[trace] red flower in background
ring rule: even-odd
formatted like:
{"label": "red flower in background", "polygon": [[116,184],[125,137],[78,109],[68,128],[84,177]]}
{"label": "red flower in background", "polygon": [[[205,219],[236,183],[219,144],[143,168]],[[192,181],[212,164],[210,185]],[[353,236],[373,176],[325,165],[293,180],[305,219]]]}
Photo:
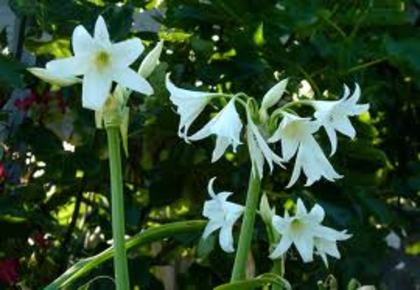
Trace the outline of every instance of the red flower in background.
{"label": "red flower in background", "polygon": [[8,258],[10,259],[1,260],[0,263],[0,282],[7,285],[13,285],[17,283],[19,278],[18,272],[18,268],[19,264],[17,259]]}
{"label": "red flower in background", "polygon": [[7,176],[6,175],[6,170],[4,165],[1,161],[0,164],[0,183],[1,183],[5,180]]}
{"label": "red flower in background", "polygon": [[47,109],[48,105],[53,101],[54,105],[58,107],[64,114],[65,112],[66,105],[62,96],[61,91],[55,92],[46,91],[39,95],[35,90],[31,89],[28,95],[25,97],[14,101],[14,106],[20,110],[26,112],[33,106],[37,105],[43,108],[43,109]]}

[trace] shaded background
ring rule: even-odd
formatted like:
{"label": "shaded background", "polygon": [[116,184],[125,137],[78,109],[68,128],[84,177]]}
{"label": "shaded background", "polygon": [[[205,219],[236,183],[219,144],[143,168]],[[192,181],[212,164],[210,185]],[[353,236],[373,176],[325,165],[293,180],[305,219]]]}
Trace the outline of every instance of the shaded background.
{"label": "shaded background", "polygon": [[[358,82],[362,89],[362,101],[371,103],[370,112],[353,121],[359,136],[352,141],[342,137],[332,163],[345,178],[333,184],[322,181],[309,188],[304,188],[301,182],[288,191],[284,189],[291,172],[278,169],[262,183],[273,205],[281,212],[299,196],[309,204],[319,202],[327,211],[326,224],[339,229],[348,229],[354,237],[340,245],[342,260],[331,261],[329,270],[319,260],[305,266],[293,251],[287,261],[286,277],[296,289],[314,289],[315,282],[333,273],[342,287],[354,276],[364,284],[374,284],[381,289],[420,289],[420,154],[419,150],[420,36],[419,26],[420,1],[321,1],[215,0],[188,1],[24,0],[1,0],[0,5],[0,118],[0,289],[40,289],[80,258],[91,256],[106,248],[111,237],[106,138],[104,132],[95,130],[93,112],[81,108],[79,85],[49,93],[49,87],[24,71],[27,66],[40,65],[53,58],[71,55],[69,35],[77,24],[84,24],[90,32],[98,14],[102,14],[108,23],[112,39],[116,41],[135,35],[143,39],[148,52],[158,39],[166,40],[162,63],[150,78],[157,94],[147,98],[132,94],[129,145],[130,154],[124,165],[127,234],[132,235],[147,227],[174,221],[200,218],[208,179],[217,175],[216,189],[234,191],[234,201],[244,203],[250,165],[244,145],[236,156],[229,153],[216,164],[210,165],[213,139],[187,145],[176,136],[178,120],[163,85],[165,72],[171,71],[173,81],[181,87],[202,90],[242,91],[259,99],[279,78],[290,77],[288,94],[306,94],[302,88],[302,79],[310,84],[317,99],[327,90],[334,95],[342,94],[342,85]],[[222,252],[214,238],[199,243],[200,235],[184,236],[130,251],[130,275],[133,287],[138,285],[146,289],[192,289],[205,290],[228,280],[234,256]],[[262,273],[270,269],[264,228],[260,219],[257,224],[249,270]],[[91,285],[92,289],[112,289],[112,262],[108,262],[75,285],[74,289],[95,278]],[[209,108],[195,124],[192,131],[208,120]],[[325,136],[321,134],[320,140],[328,154],[329,145]]]}

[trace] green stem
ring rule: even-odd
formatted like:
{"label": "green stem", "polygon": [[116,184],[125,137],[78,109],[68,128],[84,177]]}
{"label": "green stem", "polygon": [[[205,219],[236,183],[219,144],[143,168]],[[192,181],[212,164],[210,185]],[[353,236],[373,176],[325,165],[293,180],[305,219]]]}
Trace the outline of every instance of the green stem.
{"label": "green stem", "polygon": [[254,175],[251,170],[249,182],[246,202],[244,216],[241,228],[237,250],[231,277],[231,282],[237,281],[245,279],[245,273],[248,255],[250,249],[254,226],[255,219],[260,193],[260,181],[259,177]]}
{"label": "green stem", "polygon": [[109,154],[110,173],[111,179],[112,226],[113,236],[113,245],[115,250],[114,263],[114,267],[116,286],[116,290],[129,290],[129,280],[127,260],[125,245],[125,231],[124,210],[123,187],[121,160],[119,126],[107,126],[106,131],[107,131]]}

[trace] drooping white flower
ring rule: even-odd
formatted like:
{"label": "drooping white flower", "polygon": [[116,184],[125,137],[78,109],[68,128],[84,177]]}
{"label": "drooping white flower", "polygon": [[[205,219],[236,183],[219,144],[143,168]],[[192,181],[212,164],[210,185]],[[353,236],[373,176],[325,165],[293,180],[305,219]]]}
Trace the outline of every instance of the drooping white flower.
{"label": "drooping white flower", "polygon": [[170,75],[169,72],[166,76],[166,87],[170,94],[170,99],[173,104],[177,107],[177,112],[180,116],[180,121],[179,125],[178,134],[181,138],[184,138],[188,143],[188,132],[189,128],[193,122],[204,109],[212,97],[220,95],[221,94],[206,92],[192,91],[176,87],[170,80]]}
{"label": "drooping white flower", "polygon": [[355,116],[367,111],[369,108],[369,104],[357,104],[360,98],[361,93],[359,85],[356,82],[354,92],[350,96],[350,90],[345,84],[344,89],[344,95],[340,100],[334,101],[312,101],[311,103],[316,110],[314,115],[320,123],[325,129],[331,144],[331,155],[335,154],[337,147],[337,138],[336,131],[337,131],[353,139],[356,134],[356,132],[349,119],[350,116]]}
{"label": "drooping white flower", "polygon": [[235,104],[235,100],[233,97],[226,106],[200,130],[188,138],[193,141],[202,139],[207,137],[212,134],[216,135],[216,143],[215,148],[212,155],[212,162],[217,161],[223,154],[230,144],[231,145],[235,153],[237,148],[241,143],[240,138],[240,134],[243,126],[240,117],[236,110]]}
{"label": "drooping white flower", "polygon": [[283,160],[268,146],[267,142],[259,128],[254,122],[251,117],[249,112],[247,112],[247,118],[248,122],[246,130],[246,134],[248,146],[249,154],[251,159],[253,174],[261,179],[262,179],[263,175],[264,167],[265,160],[268,164],[270,169],[270,174],[274,168],[274,163],[282,167],[283,167],[282,162]]}
{"label": "drooping white flower", "polygon": [[59,76],[76,76],[83,75],[82,99],[83,107],[95,110],[100,110],[108,97],[110,93],[111,86],[113,81],[127,88],[149,95],[153,93],[153,89],[146,80],[129,67],[139,56],[142,52],[144,48],[140,39],[134,38],[116,43],[112,43],[104,20],[100,15],[96,21],[93,38],[81,24],[73,30],[72,41],[74,56],[55,60],[48,62],[46,66],[47,70]]}
{"label": "drooping white flower", "polygon": [[205,202],[203,210],[203,216],[209,219],[209,221],[203,232],[203,239],[205,239],[211,234],[220,228],[219,239],[219,244],[224,251],[230,253],[234,251],[233,242],[233,226],[242,214],[244,210],[244,207],[235,203],[229,202],[226,200],[233,192],[222,192],[215,194],[213,187],[215,177],[209,181],[208,188],[208,192],[212,199]]}
{"label": "drooping white flower", "polygon": [[340,256],[336,244],[337,241],[345,240],[352,237],[344,232],[340,232],[328,227],[321,225],[325,215],[323,208],[317,204],[308,212],[301,199],[298,198],[296,214],[292,217],[286,212],[284,217],[274,216],[272,220],[274,229],[281,235],[280,241],[270,255],[270,259],[276,259],[283,255],[293,245],[294,245],[305,263],[313,261],[313,256],[314,252],[320,255],[325,262],[327,254],[339,258]]}
{"label": "drooping white flower", "polygon": [[288,162],[297,153],[294,167],[290,181],[286,187],[289,188],[296,182],[300,175],[301,171],[306,175],[307,179],[305,186],[309,186],[323,177],[330,181],[334,181],[334,180],[342,177],[334,169],[326,157],[320,146],[316,141],[313,135],[320,127],[319,123],[316,121],[312,121],[308,118],[304,118],[294,115],[288,113],[284,113],[282,121],[277,129],[269,140],[269,142],[276,142],[281,140],[283,159]]}
{"label": "drooping white flower", "polygon": [[60,87],[64,87],[72,85],[81,82],[81,79],[71,75],[61,75],[50,70],[44,68],[32,67],[33,68],[28,68],[28,71],[37,77],[48,83],[52,85],[55,85]]}

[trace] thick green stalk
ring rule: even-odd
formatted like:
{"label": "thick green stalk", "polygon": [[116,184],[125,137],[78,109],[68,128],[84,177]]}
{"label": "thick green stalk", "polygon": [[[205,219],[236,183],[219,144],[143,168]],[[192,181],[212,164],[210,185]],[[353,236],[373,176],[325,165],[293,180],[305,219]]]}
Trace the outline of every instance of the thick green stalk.
{"label": "thick green stalk", "polygon": [[114,261],[114,266],[116,289],[119,290],[129,290],[129,280],[127,260],[125,245],[125,226],[124,209],[123,186],[121,160],[119,127],[111,125],[106,128],[108,140],[110,173],[111,179],[111,191],[112,219],[113,245],[115,250]]}
{"label": "thick green stalk", "polygon": [[231,282],[237,281],[245,279],[245,273],[248,255],[250,249],[254,227],[255,218],[259,201],[260,193],[260,179],[251,172],[249,180],[247,196],[245,208],[244,216],[241,228],[236,255],[232,272],[231,278]]}

